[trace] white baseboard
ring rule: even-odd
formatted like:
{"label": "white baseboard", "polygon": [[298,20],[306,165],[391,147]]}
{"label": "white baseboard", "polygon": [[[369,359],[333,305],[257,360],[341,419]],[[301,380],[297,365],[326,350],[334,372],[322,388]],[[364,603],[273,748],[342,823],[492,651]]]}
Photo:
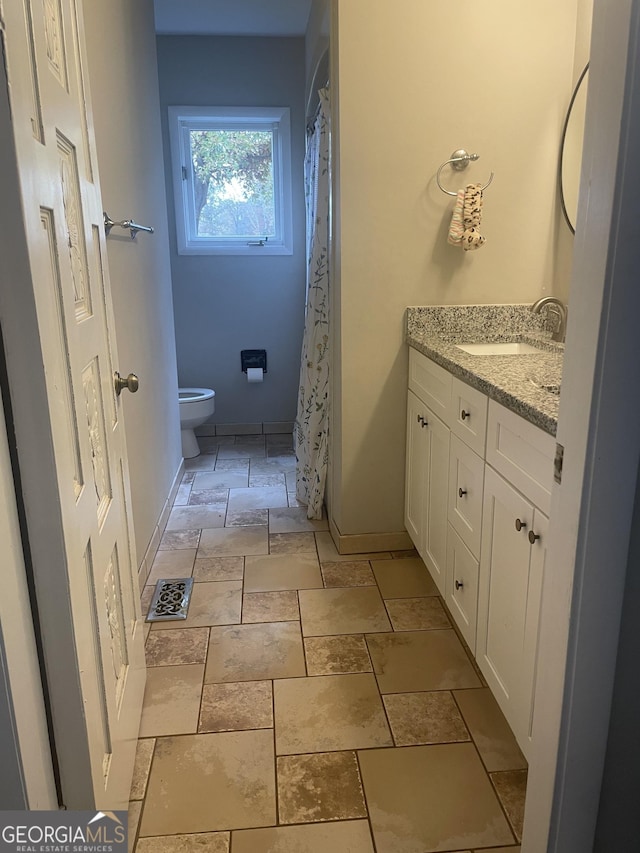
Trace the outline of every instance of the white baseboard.
{"label": "white baseboard", "polygon": [[408,550],[413,549],[414,545],[407,532],[403,531],[386,533],[350,534],[345,535],[340,533],[334,521],[330,517],[329,522],[330,532],[337,550],[342,555]]}
{"label": "white baseboard", "polygon": [[184,461],[182,458],[179,465],[173,480],[170,490],[159,517],[152,536],[138,570],[138,576],[140,591],[142,593],[148,577],[170,514],[176,495],[184,473]]}

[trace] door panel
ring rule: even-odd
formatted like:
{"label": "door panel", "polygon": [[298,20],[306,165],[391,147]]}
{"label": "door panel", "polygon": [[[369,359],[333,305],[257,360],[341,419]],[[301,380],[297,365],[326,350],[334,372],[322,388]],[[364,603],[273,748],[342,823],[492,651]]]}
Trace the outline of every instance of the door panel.
{"label": "door panel", "polygon": [[[113,372],[117,357],[102,220],[102,208],[86,84],[81,7],[75,0],[19,0],[5,5],[6,62],[24,223],[47,393],[42,415],[50,424],[67,569],[66,587],[49,591],[62,615],[70,609],[76,645],[75,662],[87,727],[76,736],[88,746],[91,768],[84,787],[91,792],[82,805],[65,799],[66,807],[86,807],[89,800],[100,809],[126,808],[132,771],[145,677],[141,619],[131,522],[128,515],[129,485],[122,416],[114,393]],[[69,667],[70,661],[48,662],[48,678],[56,679],[55,667]]]}
{"label": "door panel", "polygon": [[422,554],[424,550],[425,508],[427,465],[427,442],[422,425],[426,415],[426,408],[413,392],[408,391],[407,420],[407,438],[405,490],[405,524],[411,538],[418,551]]}

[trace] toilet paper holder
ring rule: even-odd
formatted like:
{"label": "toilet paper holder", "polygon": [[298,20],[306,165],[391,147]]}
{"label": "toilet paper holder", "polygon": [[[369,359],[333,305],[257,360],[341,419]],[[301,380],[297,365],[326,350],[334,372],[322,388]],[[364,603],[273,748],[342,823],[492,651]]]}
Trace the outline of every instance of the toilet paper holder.
{"label": "toilet paper holder", "polygon": [[267,357],[265,349],[246,349],[241,351],[241,370],[246,373],[248,368],[262,368],[263,372],[267,373]]}

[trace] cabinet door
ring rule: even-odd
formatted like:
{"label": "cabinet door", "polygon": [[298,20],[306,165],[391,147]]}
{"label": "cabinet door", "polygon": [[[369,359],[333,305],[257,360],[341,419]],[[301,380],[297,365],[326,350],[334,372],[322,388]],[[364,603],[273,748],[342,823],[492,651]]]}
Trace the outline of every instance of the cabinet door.
{"label": "cabinet door", "polygon": [[477,606],[478,602],[478,562],[451,525],[448,534],[447,554],[446,603],[472,653],[475,655],[476,647]]}
{"label": "cabinet door", "polygon": [[485,463],[480,457],[455,435],[451,435],[448,499],[448,518],[450,523],[472,552],[475,558],[479,560],[480,552],[483,494]]}
{"label": "cabinet door", "polygon": [[449,467],[450,431],[428,408],[425,413],[429,424],[425,430],[428,439],[427,456],[426,483],[427,487],[425,525],[425,552],[423,557],[441,594],[445,596],[446,555],[447,541],[447,502]]}
{"label": "cabinet door", "polygon": [[534,706],[533,702],[537,672],[538,642],[541,601],[547,551],[546,545],[549,523],[548,519],[539,509],[534,510],[533,532],[536,537],[531,547],[529,585],[524,636],[523,665],[522,716],[524,726],[524,736],[530,743],[531,736]]}
{"label": "cabinet door", "polygon": [[485,677],[514,732],[522,749],[526,749],[525,726],[522,717],[525,673],[524,669],[524,655],[530,575],[530,560],[531,546],[527,535],[533,526],[534,513],[532,505],[499,475],[487,466],[485,478],[478,612],[477,661]]}
{"label": "cabinet door", "polygon": [[424,404],[409,390],[407,410],[407,437],[405,491],[405,526],[419,553],[424,554],[424,540],[426,505],[426,479],[428,475],[428,442],[425,434],[426,428],[421,424],[426,423],[427,410]]}

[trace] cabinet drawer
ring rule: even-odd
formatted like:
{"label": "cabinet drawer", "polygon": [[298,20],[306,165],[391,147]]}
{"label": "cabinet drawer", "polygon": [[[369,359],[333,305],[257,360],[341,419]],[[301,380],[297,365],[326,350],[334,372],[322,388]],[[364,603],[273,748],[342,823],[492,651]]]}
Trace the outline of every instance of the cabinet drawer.
{"label": "cabinet drawer", "polygon": [[454,377],[452,384],[451,430],[479,455],[484,457],[486,436],[488,400],[487,396],[458,379]]}
{"label": "cabinet drawer", "polygon": [[447,551],[447,576],[446,603],[472,653],[475,655],[478,595],[479,564],[454,529],[450,525],[448,534]]}
{"label": "cabinet drawer", "polygon": [[409,389],[415,393],[445,424],[450,425],[452,382],[453,376],[444,369],[415,349],[409,347]]}
{"label": "cabinet drawer", "polygon": [[548,515],[550,508],[553,479],[553,462],[555,451],[555,438],[494,401],[489,402],[486,461]]}
{"label": "cabinet drawer", "polygon": [[450,523],[477,559],[480,557],[480,552],[484,474],[484,461],[456,436],[452,434],[450,450],[448,504],[448,518]]}

